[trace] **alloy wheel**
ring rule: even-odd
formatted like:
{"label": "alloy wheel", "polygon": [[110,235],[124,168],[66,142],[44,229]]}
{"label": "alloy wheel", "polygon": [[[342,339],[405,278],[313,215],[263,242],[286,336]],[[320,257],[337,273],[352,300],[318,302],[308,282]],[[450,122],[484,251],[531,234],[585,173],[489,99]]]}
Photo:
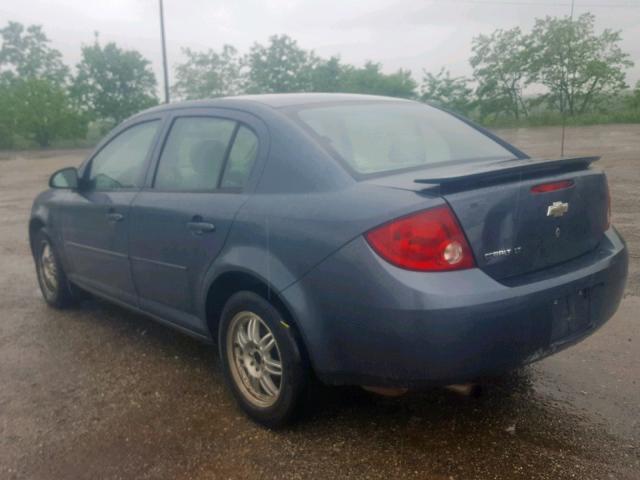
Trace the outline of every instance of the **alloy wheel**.
{"label": "alloy wheel", "polygon": [[228,329],[226,342],[227,358],[234,381],[245,398],[252,404],[261,408],[271,407],[279,398],[283,382],[283,367],[279,348],[275,336],[262,318],[258,315],[249,311],[243,311],[238,313],[232,318]]}
{"label": "alloy wheel", "polygon": [[42,284],[50,295],[55,295],[58,288],[58,276],[56,260],[50,244],[44,241],[40,257],[40,266],[39,273],[41,277]]}

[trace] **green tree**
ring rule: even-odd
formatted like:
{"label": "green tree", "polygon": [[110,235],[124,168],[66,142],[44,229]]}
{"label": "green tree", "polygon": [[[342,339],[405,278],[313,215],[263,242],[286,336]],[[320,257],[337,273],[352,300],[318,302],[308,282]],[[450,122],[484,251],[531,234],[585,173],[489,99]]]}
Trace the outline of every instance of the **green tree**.
{"label": "green tree", "polygon": [[316,62],[311,74],[311,90],[315,92],[339,92],[343,91],[343,86],[346,67],[340,61],[339,57],[333,56],[328,59],[321,59]]}
{"label": "green tree", "polygon": [[205,52],[198,52],[187,48],[182,50],[188,59],[176,67],[176,81],[172,89],[177,96],[184,99],[197,99],[233,95],[241,93],[243,84],[241,73],[241,62],[236,49],[229,45],[224,45],[220,53],[211,49]]}
{"label": "green tree", "polygon": [[639,80],[636,84],[635,88],[631,93],[629,96],[628,102],[630,107],[637,110],[640,109],[640,82]]}
{"label": "green tree", "polygon": [[247,86],[246,90],[250,93],[275,93],[302,92],[312,90],[312,72],[317,60],[314,54],[299,47],[296,41],[286,35],[275,35],[270,37],[268,45],[254,44],[245,58],[245,63],[248,69]]}
{"label": "green tree", "polygon": [[0,148],[9,148],[13,147],[16,128],[15,119],[16,121],[16,109],[17,105],[12,86],[14,84],[7,79],[0,77]]}
{"label": "green tree", "polygon": [[558,108],[567,110],[570,114],[583,113],[588,110],[596,98],[606,93],[616,93],[626,87],[624,70],[633,65],[628,54],[623,52],[619,45],[621,39],[620,32],[606,29],[599,35],[594,32],[595,15],[586,13],[574,20],[568,17],[548,17],[536,20],[532,33],[533,49],[535,53],[532,68],[532,78],[549,88],[548,100]]}
{"label": "green tree", "polygon": [[415,92],[417,85],[409,70],[400,69],[396,72],[391,74],[383,74],[381,64],[368,61],[362,68],[358,68],[351,66],[346,67],[342,75],[341,85],[342,91],[347,92],[390,96],[406,98],[411,98],[415,96]]}
{"label": "green tree", "polygon": [[36,142],[40,147],[49,147],[53,141],[58,139],[85,138],[87,131],[87,123],[85,118],[73,107],[66,91],[63,87],[54,81],[46,78],[36,78],[32,77],[16,79],[9,87],[13,104],[12,112],[14,116],[15,130],[23,137]]}
{"label": "green tree", "polygon": [[44,78],[62,84],[68,77],[68,68],[63,64],[61,55],[59,51],[48,46],[50,42],[40,26],[32,25],[26,28],[18,22],[9,22],[4,28],[0,29],[0,36],[2,43],[0,50],[0,68],[3,77],[10,79],[21,78]]}
{"label": "green tree", "polygon": [[433,74],[425,72],[422,83],[420,87],[420,100],[430,102],[462,114],[468,114],[473,106],[473,90],[470,88],[468,79],[464,77],[451,77],[450,72],[443,67],[437,74]]}
{"label": "green tree", "polygon": [[66,89],[66,82],[68,78],[68,68],[63,64],[60,52],[50,47],[50,42],[40,26],[32,25],[25,28],[21,23],[9,22],[0,32],[1,45],[0,50],[0,145],[4,148],[13,147],[16,136],[34,141],[40,146],[45,147],[58,138],[69,138],[83,133],[87,123],[69,104]]}
{"label": "green tree", "polygon": [[472,40],[472,55],[470,63],[474,70],[474,77],[478,84],[476,92],[481,108],[481,114],[485,116],[491,113],[496,115],[500,112],[507,111],[517,119],[528,114],[528,109],[523,96],[523,90],[530,81],[529,73],[532,60],[531,36],[523,34],[521,28],[517,27],[509,30],[496,30],[490,35],[479,35]]}
{"label": "green tree", "polygon": [[83,106],[93,119],[100,118],[118,123],[129,116],[135,113],[158,103],[156,91],[156,79],[149,61],[142,56],[138,51],[121,49],[114,43],[108,43],[103,47],[96,38],[94,45],[82,46],[82,59],[77,66],[77,74],[73,81],[72,94],[79,104]]}

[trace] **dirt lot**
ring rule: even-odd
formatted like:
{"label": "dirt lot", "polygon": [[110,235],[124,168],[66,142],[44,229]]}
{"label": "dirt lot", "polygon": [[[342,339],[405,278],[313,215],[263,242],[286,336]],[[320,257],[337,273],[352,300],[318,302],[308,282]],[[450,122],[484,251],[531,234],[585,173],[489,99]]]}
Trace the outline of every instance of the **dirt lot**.
{"label": "dirt lot", "polygon": [[[40,298],[27,243],[27,220],[33,196],[45,186],[50,171],[80,162],[83,152],[5,155],[0,161],[0,440],[0,478],[427,478],[434,479],[521,478],[640,479],[640,174],[640,125],[577,128],[567,131],[567,153],[598,153],[612,185],[614,221],[629,243],[632,259],[628,289],[620,311],[604,328],[578,346],[488,385],[480,398],[466,398],[441,390],[413,393],[399,399],[377,398],[351,388],[324,391],[306,420],[287,431],[273,432],[255,426],[238,411],[225,389],[213,349],[138,316],[100,301],[88,301],[78,308],[63,312],[48,309]],[[558,154],[560,135],[558,129],[527,129],[500,132],[532,155]]]}

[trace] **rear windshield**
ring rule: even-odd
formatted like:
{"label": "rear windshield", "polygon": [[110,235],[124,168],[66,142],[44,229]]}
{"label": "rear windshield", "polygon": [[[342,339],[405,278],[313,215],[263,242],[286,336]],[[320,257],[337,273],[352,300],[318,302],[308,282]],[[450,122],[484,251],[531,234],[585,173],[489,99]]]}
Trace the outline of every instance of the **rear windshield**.
{"label": "rear windshield", "polygon": [[513,158],[514,154],[487,136],[450,114],[426,105],[406,103],[374,103],[311,107],[298,109],[293,114],[327,149],[341,160],[353,171],[363,175],[415,168],[444,163],[478,159],[504,159]]}

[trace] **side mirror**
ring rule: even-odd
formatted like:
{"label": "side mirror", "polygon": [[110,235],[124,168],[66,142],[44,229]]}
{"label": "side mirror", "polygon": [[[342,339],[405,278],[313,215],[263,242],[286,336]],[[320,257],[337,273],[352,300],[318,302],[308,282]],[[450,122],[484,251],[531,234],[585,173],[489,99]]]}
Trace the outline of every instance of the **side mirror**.
{"label": "side mirror", "polygon": [[69,189],[74,190],[78,189],[79,183],[78,170],[74,167],[68,167],[57,171],[53,173],[49,180],[49,187],[59,189]]}

